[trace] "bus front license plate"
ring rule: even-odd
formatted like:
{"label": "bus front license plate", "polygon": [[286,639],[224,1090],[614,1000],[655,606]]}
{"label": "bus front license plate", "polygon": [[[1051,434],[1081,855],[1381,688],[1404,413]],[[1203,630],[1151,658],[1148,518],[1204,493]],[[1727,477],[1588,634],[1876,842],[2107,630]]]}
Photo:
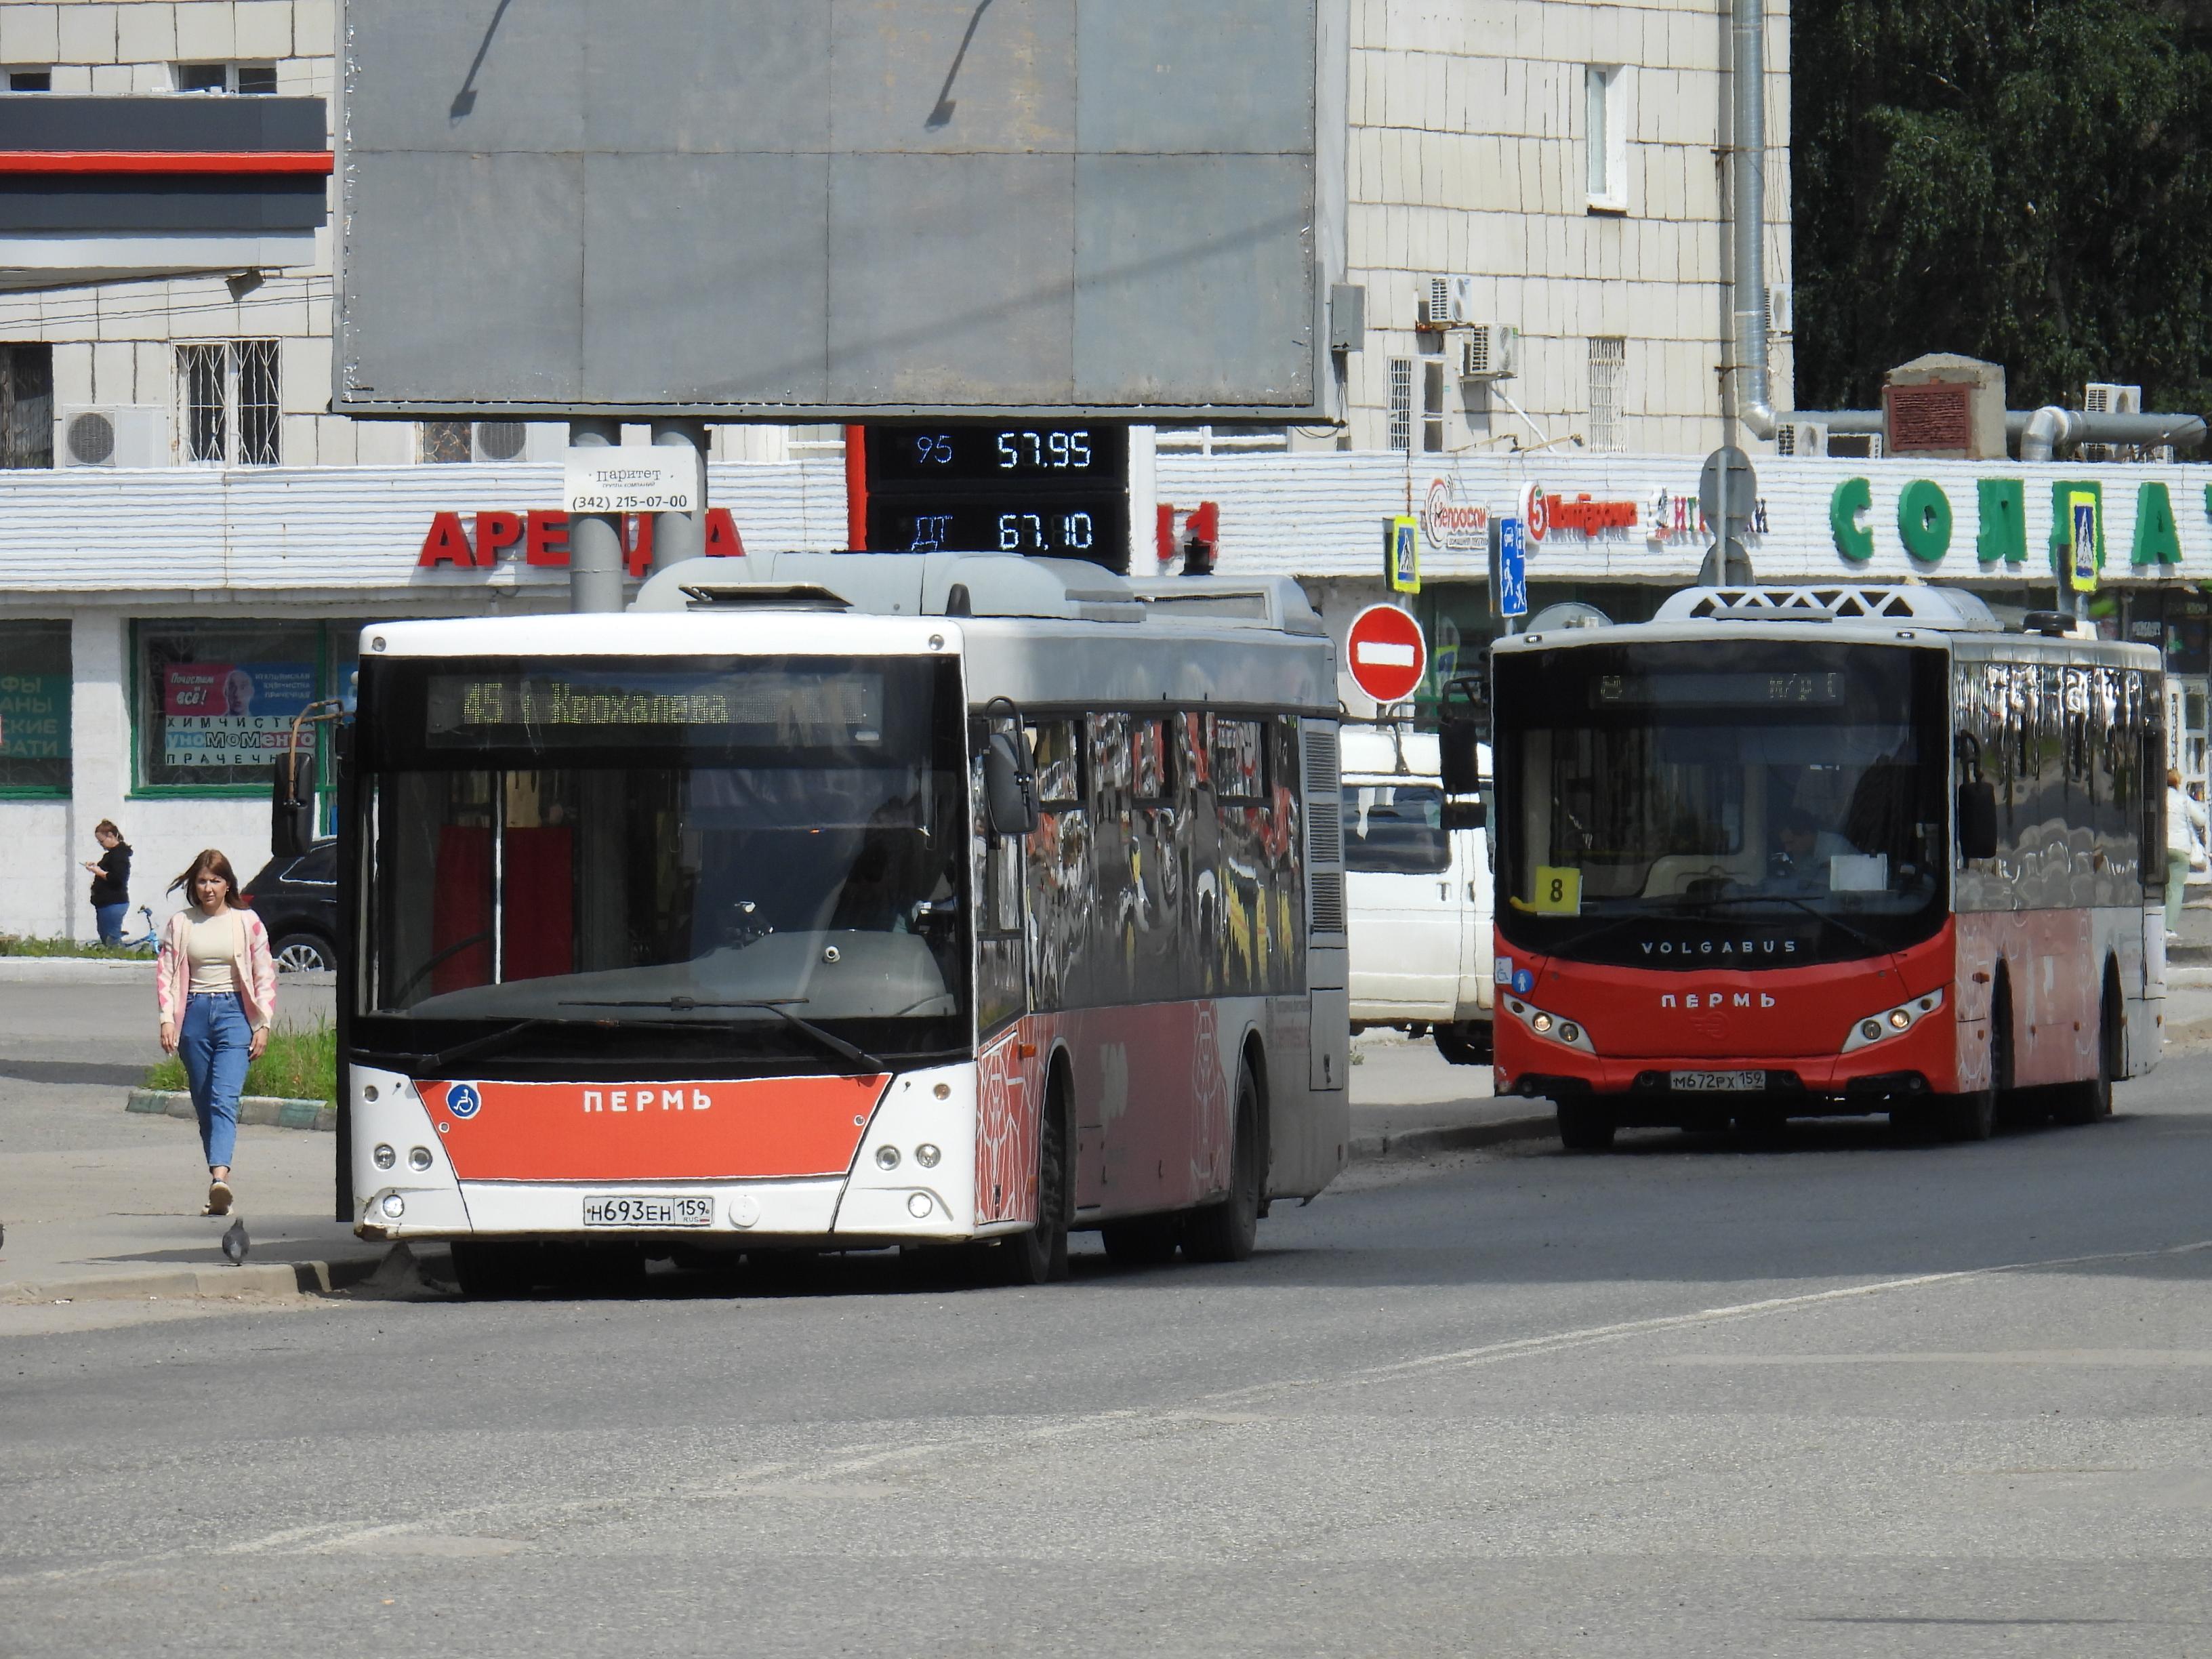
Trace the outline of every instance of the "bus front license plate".
{"label": "bus front license plate", "polygon": [[1677,1091],[1692,1092],[1747,1092],[1762,1091],[1767,1087],[1767,1073],[1763,1071],[1710,1072],[1677,1072],[1671,1073],[1671,1086]]}
{"label": "bus front license plate", "polygon": [[702,1228],[712,1225],[713,1205],[711,1198],[700,1195],[586,1195],[583,1201],[583,1224],[587,1227],[633,1228]]}

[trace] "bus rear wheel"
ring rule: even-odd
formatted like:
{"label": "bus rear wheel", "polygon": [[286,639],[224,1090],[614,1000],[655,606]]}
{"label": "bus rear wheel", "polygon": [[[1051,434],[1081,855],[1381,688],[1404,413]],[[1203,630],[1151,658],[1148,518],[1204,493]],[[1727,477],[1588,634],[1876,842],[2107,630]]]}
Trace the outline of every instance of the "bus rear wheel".
{"label": "bus rear wheel", "polygon": [[2121,1036],[2116,996],[2109,985],[2100,1000],[2095,1074],[2089,1079],[2067,1085],[2058,1091],[2052,1112],[2053,1120],[2059,1124],[2079,1127],[2108,1117],[2112,1110],[2112,1084],[2122,1066]]}
{"label": "bus rear wheel", "polygon": [[1609,1112],[1592,1100],[1562,1100],[1557,1103],[1557,1128],[1565,1151],[1579,1153],[1601,1152],[1611,1149],[1618,1128]]}
{"label": "bus rear wheel", "polygon": [[1261,1121],[1258,1085],[1248,1062],[1239,1067],[1231,1155],[1231,1176],[1226,1199],[1193,1212],[1185,1224],[1182,1241],[1186,1255],[1192,1261],[1212,1262],[1241,1261],[1249,1258],[1255,1247],[1263,1172]]}

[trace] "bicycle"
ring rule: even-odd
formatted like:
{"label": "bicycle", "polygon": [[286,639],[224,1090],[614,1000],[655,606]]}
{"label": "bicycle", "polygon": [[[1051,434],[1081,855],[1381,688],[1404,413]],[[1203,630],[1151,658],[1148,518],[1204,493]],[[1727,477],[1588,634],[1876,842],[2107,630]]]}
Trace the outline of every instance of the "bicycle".
{"label": "bicycle", "polygon": [[149,906],[143,903],[137,908],[144,921],[145,932],[141,935],[135,937],[126,935],[118,940],[119,947],[137,956],[151,957],[156,954],[159,943],[158,933]]}

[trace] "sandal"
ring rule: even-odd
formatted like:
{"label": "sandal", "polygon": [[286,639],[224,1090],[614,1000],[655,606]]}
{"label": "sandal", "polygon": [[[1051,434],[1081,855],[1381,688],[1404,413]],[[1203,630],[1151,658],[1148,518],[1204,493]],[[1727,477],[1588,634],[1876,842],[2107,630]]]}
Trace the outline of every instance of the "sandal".
{"label": "sandal", "polygon": [[228,1182],[219,1180],[212,1182],[209,1190],[208,1205],[204,1213],[211,1216],[222,1216],[230,1212],[234,1201],[234,1194]]}

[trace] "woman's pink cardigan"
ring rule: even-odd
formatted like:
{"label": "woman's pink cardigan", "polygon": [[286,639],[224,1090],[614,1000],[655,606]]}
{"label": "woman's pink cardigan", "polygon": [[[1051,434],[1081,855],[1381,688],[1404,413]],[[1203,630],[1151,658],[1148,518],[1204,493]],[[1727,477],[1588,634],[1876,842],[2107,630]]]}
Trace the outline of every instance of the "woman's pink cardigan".
{"label": "woman's pink cardigan", "polygon": [[[276,998],[276,972],[264,924],[251,909],[233,908],[240,921],[240,948],[232,961],[232,982],[252,1029],[265,1028],[273,1018]],[[186,945],[192,912],[188,908],[171,915],[165,926],[157,963],[157,1006],[160,1018],[181,1029],[190,978]]]}

